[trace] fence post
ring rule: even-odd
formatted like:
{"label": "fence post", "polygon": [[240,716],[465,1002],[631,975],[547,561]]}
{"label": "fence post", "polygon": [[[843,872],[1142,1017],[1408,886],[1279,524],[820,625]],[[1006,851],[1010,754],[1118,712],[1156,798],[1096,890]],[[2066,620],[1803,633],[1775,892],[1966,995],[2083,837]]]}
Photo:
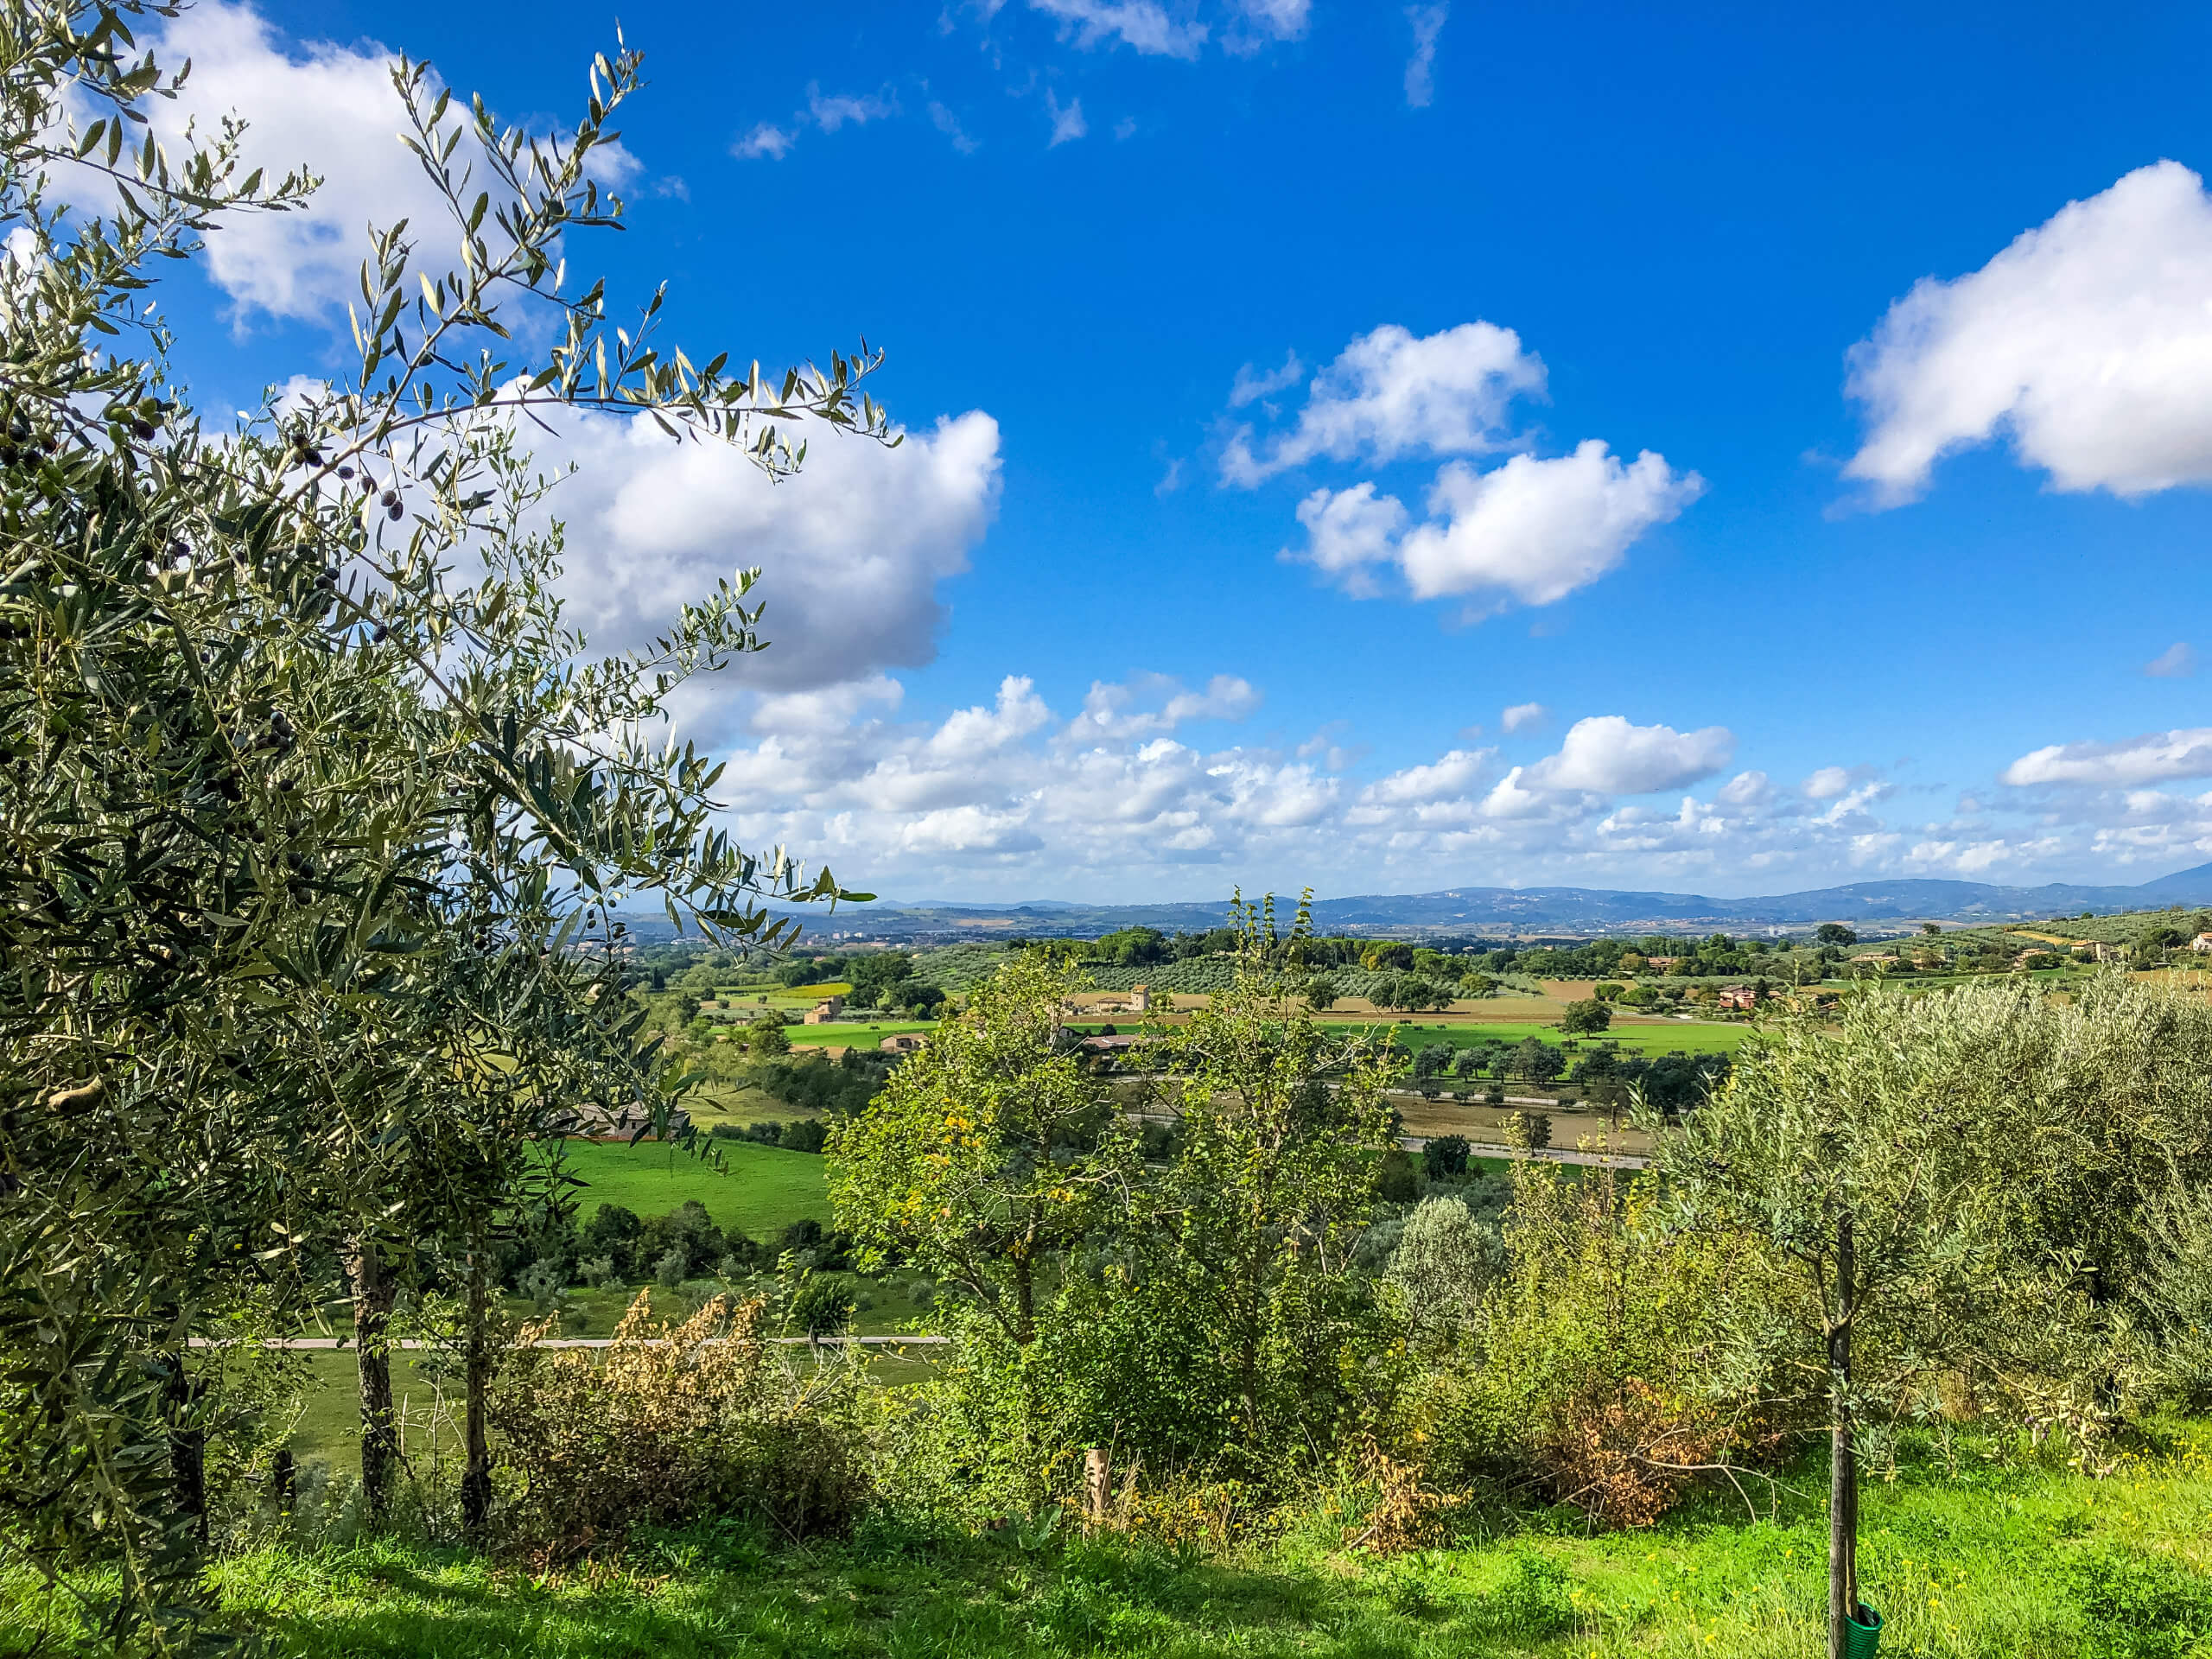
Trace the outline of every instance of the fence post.
{"label": "fence post", "polygon": [[1101,1528],[1105,1524],[1110,1482],[1110,1462],[1108,1448],[1092,1446],[1085,1452],[1085,1518],[1087,1526],[1092,1529]]}

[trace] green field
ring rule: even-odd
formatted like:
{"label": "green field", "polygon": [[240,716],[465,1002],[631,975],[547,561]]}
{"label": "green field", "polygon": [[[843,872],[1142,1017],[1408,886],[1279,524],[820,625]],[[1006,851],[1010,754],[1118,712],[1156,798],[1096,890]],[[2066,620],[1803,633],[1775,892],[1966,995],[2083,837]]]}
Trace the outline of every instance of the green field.
{"label": "green field", "polygon": [[[1382,1558],[1344,1548],[1348,1516],[1322,1498],[1300,1504],[1281,1535],[1215,1550],[1083,1541],[1074,1530],[1011,1528],[976,1538],[918,1532],[885,1518],[849,1541],[785,1548],[740,1526],[641,1538],[589,1567],[545,1574],[464,1552],[395,1541],[267,1547],[219,1561],[213,1573],[228,1612],[285,1656],[656,1656],[656,1659],[1062,1659],[1073,1655],[1146,1655],[1165,1659],[1800,1659],[1822,1650],[1826,1468],[1813,1458],[1783,1472],[1779,1490],[1754,1482],[1758,1519],[1733,1493],[1707,1493],[1650,1529],[1588,1536],[1579,1516],[1541,1510],[1486,1515],[1469,1526],[1470,1542]],[[1885,1653],[1935,1659],[2187,1659],[2212,1621],[2203,1533],[2212,1495],[2196,1423],[2189,1445],[2133,1459],[2104,1480],[1972,1449],[1952,1478],[1926,1452],[1864,1490],[1861,1565],[1864,1595],[1885,1614]],[[79,1606],[18,1564],[0,1573],[0,1626],[29,1632],[48,1624],[56,1647],[70,1646]]]}
{"label": "green field", "polygon": [[723,1230],[735,1228],[757,1239],[769,1237],[803,1217],[830,1220],[823,1159],[817,1155],[732,1140],[716,1140],[709,1143],[721,1156],[722,1170],[698,1157],[658,1141],[632,1146],[573,1140],[563,1143],[565,1166],[588,1184],[577,1194],[580,1217],[586,1220],[603,1203],[619,1204],[643,1216],[660,1216],[696,1198]]}

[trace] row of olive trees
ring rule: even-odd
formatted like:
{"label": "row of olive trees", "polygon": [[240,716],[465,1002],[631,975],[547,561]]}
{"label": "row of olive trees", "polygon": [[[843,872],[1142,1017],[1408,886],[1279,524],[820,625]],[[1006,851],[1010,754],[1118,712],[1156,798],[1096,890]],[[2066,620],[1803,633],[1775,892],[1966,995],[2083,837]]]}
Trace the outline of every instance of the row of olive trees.
{"label": "row of olive trees", "polygon": [[394,66],[404,135],[450,209],[446,254],[404,224],[374,232],[354,318],[359,365],[350,379],[210,435],[170,373],[171,339],[146,302],[159,276],[188,269],[219,217],[296,208],[315,181],[240,175],[234,121],[168,154],[148,135],[150,101],[175,96],[181,73],[137,52],[131,27],[174,7],[52,3],[10,7],[0,67],[0,1537],[46,1568],[95,1557],[120,1569],[114,1625],[168,1636],[187,1620],[206,1510],[200,1459],[213,1408],[198,1341],[247,1304],[283,1319],[315,1296],[315,1261],[345,1261],[362,1339],[365,1486],[380,1507],[392,1481],[389,1375],[378,1340],[395,1285],[431,1247],[471,1262],[467,1509],[480,1522],[489,1494],[481,1343],[489,1234],[519,1207],[558,1198],[559,1175],[535,1146],[550,1109],[583,1101],[663,1103],[679,1087],[623,990],[619,899],[650,893],[714,934],[772,944],[779,931],[753,896],[832,897],[834,883],[734,847],[712,824],[716,768],[645,738],[681,680],[759,646],[742,571],[643,652],[593,662],[553,598],[561,532],[534,530],[545,486],[516,443],[517,421],[539,404],[634,411],[682,439],[732,442],[773,475],[797,467],[796,421],[890,438],[881,412],[855,387],[872,359],[769,381],[695,363],[654,340],[658,296],[617,330],[601,289],[568,290],[563,248],[621,211],[593,180],[614,112],[640,84],[634,54],[595,60],[589,110],[570,134],[540,138],[453,105],[420,64]]}

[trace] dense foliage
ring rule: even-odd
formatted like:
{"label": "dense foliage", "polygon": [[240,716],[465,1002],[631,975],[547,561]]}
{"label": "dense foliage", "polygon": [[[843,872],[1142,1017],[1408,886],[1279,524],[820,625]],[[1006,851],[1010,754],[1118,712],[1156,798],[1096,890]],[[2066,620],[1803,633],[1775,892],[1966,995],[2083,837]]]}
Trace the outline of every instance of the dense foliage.
{"label": "dense foliage", "polygon": [[[381,1332],[395,1285],[439,1250],[472,1261],[477,1309],[493,1235],[556,1196],[557,1177],[528,1147],[556,1106],[664,1104],[678,1085],[625,996],[616,899],[644,893],[723,938],[772,943],[785,932],[748,895],[830,896],[835,883],[739,850],[712,824],[714,766],[645,736],[683,677],[758,646],[740,572],[641,654],[592,661],[553,597],[561,533],[532,528],[545,490],[516,441],[533,405],[648,411],[671,432],[737,443],[772,473],[796,467],[795,419],[888,435],[851,362],[771,385],[657,345],[652,300],[637,327],[614,329],[601,290],[569,289],[563,252],[621,211],[594,180],[613,112],[639,84],[634,54],[596,60],[589,111],[569,134],[542,138],[454,105],[417,63],[394,66],[410,145],[449,209],[450,270],[414,226],[378,230],[362,276],[356,367],[210,435],[167,368],[170,340],[148,294],[222,216],[294,208],[314,181],[238,175],[235,124],[198,132],[175,155],[145,135],[148,101],[174,95],[180,69],[136,54],[130,24],[169,8],[14,7],[0,67],[0,223],[10,249],[0,297],[0,753],[7,973],[0,986],[0,1497],[9,1543],[50,1567],[95,1556],[119,1572],[111,1628],[161,1633],[186,1614],[207,1515],[202,1453],[216,1396],[194,1338],[298,1310],[341,1259],[358,1301],[371,1501],[388,1491],[391,1438]],[[489,1498],[480,1363],[470,1361],[472,1510]]]}

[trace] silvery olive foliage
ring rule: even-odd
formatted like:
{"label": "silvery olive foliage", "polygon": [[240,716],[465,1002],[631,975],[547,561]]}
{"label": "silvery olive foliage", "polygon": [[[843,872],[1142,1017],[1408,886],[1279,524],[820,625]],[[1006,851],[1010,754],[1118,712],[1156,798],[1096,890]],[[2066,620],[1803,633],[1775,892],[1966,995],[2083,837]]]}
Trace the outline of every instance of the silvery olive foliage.
{"label": "silvery olive foliage", "polygon": [[9,0],[0,49],[0,1538],[49,1569],[96,1559],[115,1568],[112,1632],[161,1648],[191,1639],[204,1505],[194,1448],[211,1428],[194,1339],[233,1308],[296,1309],[314,1266],[364,1232],[403,1250],[558,1185],[533,1142],[549,1109],[588,1100],[664,1103],[683,1087],[623,995],[621,902],[651,901],[714,937],[772,946],[787,934],[760,899],[835,900],[836,883],[779,849],[744,850],[716,826],[715,765],[652,734],[679,683],[760,646],[757,570],[735,571],[645,651],[595,658],[555,598],[563,536],[526,446],[535,410],[598,410],[654,421],[671,442],[729,442],[774,477],[801,467],[809,428],[897,442],[862,382],[880,359],[866,350],[773,378],[663,342],[660,294],[619,322],[602,287],[572,283],[566,260],[622,213],[593,173],[641,75],[634,52],[595,58],[583,118],[558,136],[504,126],[404,60],[392,68],[408,143],[448,205],[445,223],[377,229],[352,315],[358,371],[214,430],[170,371],[174,341],[154,302],[225,217],[297,209],[316,181],[243,170],[235,119],[165,149],[147,119],[187,73],[139,49],[133,34],[175,7]]}

